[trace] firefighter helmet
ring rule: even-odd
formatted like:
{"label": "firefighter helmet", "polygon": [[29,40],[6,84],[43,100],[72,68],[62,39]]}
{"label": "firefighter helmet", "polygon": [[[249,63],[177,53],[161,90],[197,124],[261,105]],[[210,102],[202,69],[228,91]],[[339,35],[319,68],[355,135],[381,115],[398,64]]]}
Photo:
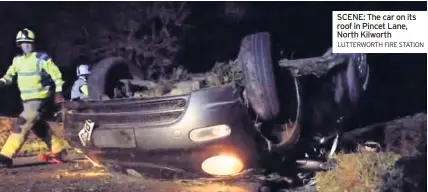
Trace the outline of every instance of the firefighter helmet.
{"label": "firefighter helmet", "polygon": [[86,75],[92,74],[91,73],[89,67],[87,64],[82,64],[78,66],[76,70],[77,76]]}
{"label": "firefighter helmet", "polygon": [[32,31],[26,28],[24,29],[19,31],[16,37],[16,42],[18,43],[31,42],[31,43],[35,42],[35,33]]}

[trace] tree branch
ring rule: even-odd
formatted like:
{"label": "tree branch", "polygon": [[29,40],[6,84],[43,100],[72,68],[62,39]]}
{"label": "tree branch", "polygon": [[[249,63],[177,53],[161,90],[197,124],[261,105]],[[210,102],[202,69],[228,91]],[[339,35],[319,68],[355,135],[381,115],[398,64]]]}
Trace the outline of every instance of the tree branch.
{"label": "tree branch", "polygon": [[426,151],[426,147],[427,141],[427,136],[426,113],[419,113],[417,114],[400,118],[390,121],[377,123],[360,128],[347,132],[342,135],[341,139],[346,142],[354,142],[363,141],[368,139],[372,139],[374,140],[379,139],[378,143],[379,141],[384,146],[386,151],[390,151],[398,153],[402,155],[413,155],[421,151]]}
{"label": "tree branch", "polygon": [[320,77],[328,73],[334,67],[345,62],[348,56],[344,54],[325,54],[325,55],[318,57],[291,60],[285,59],[280,60],[279,63],[280,67],[286,68],[290,71],[292,75],[296,77],[310,75],[314,75]]}

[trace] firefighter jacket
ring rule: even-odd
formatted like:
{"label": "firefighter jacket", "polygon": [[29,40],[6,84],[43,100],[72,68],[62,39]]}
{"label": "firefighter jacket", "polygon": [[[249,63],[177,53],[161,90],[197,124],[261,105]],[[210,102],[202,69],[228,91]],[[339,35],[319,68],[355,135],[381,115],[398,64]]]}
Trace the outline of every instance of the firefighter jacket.
{"label": "firefighter jacket", "polygon": [[11,84],[16,77],[18,87],[20,91],[21,95],[21,99],[24,101],[32,100],[43,99],[47,98],[50,94],[50,89],[54,82],[55,86],[55,92],[62,92],[62,87],[64,82],[62,79],[62,75],[58,67],[54,63],[50,57],[46,53],[40,52],[34,52],[14,57],[12,65],[8,69],[6,73],[0,80],[7,84]]}
{"label": "firefighter jacket", "polygon": [[74,83],[72,87],[71,94],[71,98],[72,100],[77,99],[83,99],[88,98],[88,89],[87,80],[83,77],[79,77]]}

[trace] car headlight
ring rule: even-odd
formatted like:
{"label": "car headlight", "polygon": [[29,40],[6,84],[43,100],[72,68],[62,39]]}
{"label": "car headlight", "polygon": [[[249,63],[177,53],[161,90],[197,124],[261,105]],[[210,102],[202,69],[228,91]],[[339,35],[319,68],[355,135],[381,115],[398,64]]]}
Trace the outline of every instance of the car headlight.
{"label": "car headlight", "polygon": [[242,162],[239,158],[233,156],[227,155],[220,155],[216,156],[213,156],[209,158],[208,158],[202,162],[201,167],[204,172],[211,175],[220,176],[229,176],[234,175],[239,173],[243,170],[244,166]]}
{"label": "car headlight", "polygon": [[206,127],[193,130],[190,132],[189,136],[192,141],[199,142],[207,141],[216,139],[228,136],[231,132],[231,128],[229,126],[225,125],[215,125],[217,126]]}

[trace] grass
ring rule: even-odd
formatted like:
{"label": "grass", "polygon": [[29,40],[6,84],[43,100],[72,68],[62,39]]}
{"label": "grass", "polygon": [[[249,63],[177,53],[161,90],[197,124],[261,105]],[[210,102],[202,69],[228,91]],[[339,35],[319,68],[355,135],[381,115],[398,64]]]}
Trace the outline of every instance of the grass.
{"label": "grass", "polygon": [[401,156],[393,153],[388,153],[380,152],[382,153],[362,152],[363,153],[343,154],[338,154],[335,158],[338,163],[337,167],[333,170],[328,172],[321,172],[316,174],[317,186],[317,190],[320,192],[369,192],[375,190],[378,186],[382,185],[383,177],[387,171],[388,168],[393,167],[395,163]]}

